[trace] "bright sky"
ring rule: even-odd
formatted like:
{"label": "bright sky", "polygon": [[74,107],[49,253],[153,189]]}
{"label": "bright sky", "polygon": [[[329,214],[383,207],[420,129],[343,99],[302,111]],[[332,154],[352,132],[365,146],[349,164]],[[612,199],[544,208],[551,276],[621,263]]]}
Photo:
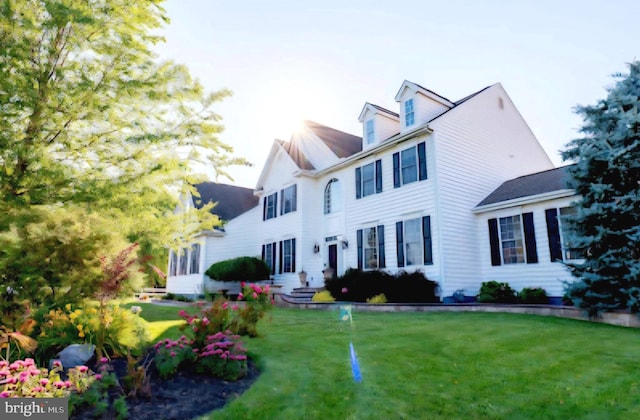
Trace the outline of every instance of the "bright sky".
{"label": "bright sky", "polygon": [[274,138],[288,140],[297,120],[308,119],[360,136],[362,132],[357,119],[365,102],[371,102],[397,112],[399,107],[393,99],[403,80],[410,80],[454,101],[494,83],[501,82],[555,164],[563,164],[557,152],[576,136],[582,120],[572,111],[575,105],[589,105],[606,96],[605,88],[613,84],[612,73],[627,71],[626,63],[640,58],[640,0],[439,0],[328,0],[316,1],[240,0],[169,0],[165,5],[171,21],[164,34],[168,41],[157,49],[161,56],[187,65],[208,90],[229,89],[235,94],[214,108],[224,119],[225,130],[219,138],[235,149],[235,154],[251,161],[255,167],[231,169],[234,182],[222,179],[218,181],[254,188]]}

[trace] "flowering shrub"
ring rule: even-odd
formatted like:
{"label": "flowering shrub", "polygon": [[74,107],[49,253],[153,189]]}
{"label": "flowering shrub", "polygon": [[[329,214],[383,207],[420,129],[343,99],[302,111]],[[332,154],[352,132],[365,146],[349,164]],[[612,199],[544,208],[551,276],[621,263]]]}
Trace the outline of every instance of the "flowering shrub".
{"label": "flowering shrub", "polygon": [[79,366],[69,370],[69,381],[74,392],[70,393],[69,404],[70,415],[81,410],[88,410],[92,413],[94,418],[107,418],[128,419],[128,409],[123,391],[108,359],[104,356],[100,361],[99,368],[99,373],[95,374],[85,366]]}
{"label": "flowering shrub", "polygon": [[0,398],[51,397],[64,397],[69,395],[72,387],[72,382],[61,380],[60,373],[62,366],[58,363],[49,371],[43,368],[38,368],[35,364],[34,359],[28,358],[23,360],[19,360],[9,363],[8,361],[0,360],[0,384],[5,384],[0,393]]}
{"label": "flowering shrub", "polygon": [[270,296],[270,289],[269,285],[262,287],[258,285],[241,283],[242,291],[238,296],[238,300],[246,303],[242,306],[238,308],[238,316],[235,320],[232,331],[242,335],[247,335],[254,338],[258,335],[257,328],[258,321],[263,318],[267,311],[272,308],[273,302]]}
{"label": "flowering shrub", "polygon": [[161,377],[165,379],[174,376],[181,365],[188,361],[194,361],[197,357],[191,345],[194,342],[183,335],[177,340],[165,339],[158,342],[153,346],[156,351],[155,360],[155,365]]}
{"label": "flowering shrub", "polygon": [[370,304],[376,304],[387,303],[387,299],[385,295],[382,293],[383,294],[379,294],[367,299],[366,302]]}
{"label": "flowering shrub", "polygon": [[239,336],[226,331],[217,333],[207,336],[201,348],[194,347],[194,340],[190,340],[184,335],[177,340],[165,339],[158,342],[154,345],[156,352],[155,365],[161,377],[165,379],[174,376],[180,368],[192,366],[197,372],[227,380],[235,380],[247,374],[247,359],[246,350],[238,340]]}
{"label": "flowering shrub", "polygon": [[198,357],[196,368],[198,372],[228,380],[236,380],[246,375],[247,371],[247,359],[246,350],[238,340],[240,336],[225,332],[219,332],[211,336],[207,337],[206,345],[201,349],[194,349]]}

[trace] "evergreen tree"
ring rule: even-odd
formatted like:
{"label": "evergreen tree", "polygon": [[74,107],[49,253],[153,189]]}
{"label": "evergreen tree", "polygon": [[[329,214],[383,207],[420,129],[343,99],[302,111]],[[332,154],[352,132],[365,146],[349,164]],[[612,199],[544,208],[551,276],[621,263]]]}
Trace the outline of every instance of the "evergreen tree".
{"label": "evergreen tree", "polygon": [[576,236],[576,245],[586,250],[585,262],[569,263],[569,268],[577,280],[567,286],[567,293],[576,305],[584,309],[593,317],[604,311],[625,309],[635,313],[640,310],[640,75],[640,62],[629,63],[629,75],[618,74],[614,76],[619,80],[609,89],[607,97],[592,106],[579,106],[576,111],[583,117],[582,137],[571,141],[563,153],[563,159],[576,161],[576,165],[570,170],[571,179],[570,183],[580,197],[576,205],[579,212],[569,222]]}

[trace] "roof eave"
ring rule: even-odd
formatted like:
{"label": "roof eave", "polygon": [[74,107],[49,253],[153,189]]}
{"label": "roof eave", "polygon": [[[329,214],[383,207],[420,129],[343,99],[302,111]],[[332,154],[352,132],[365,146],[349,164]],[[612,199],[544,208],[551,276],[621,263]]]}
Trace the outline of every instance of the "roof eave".
{"label": "roof eave", "polygon": [[502,209],[530,204],[538,202],[547,201],[555,199],[577,196],[573,189],[563,189],[539,194],[515,198],[513,199],[497,202],[475,207],[472,211],[475,214],[479,214]]}

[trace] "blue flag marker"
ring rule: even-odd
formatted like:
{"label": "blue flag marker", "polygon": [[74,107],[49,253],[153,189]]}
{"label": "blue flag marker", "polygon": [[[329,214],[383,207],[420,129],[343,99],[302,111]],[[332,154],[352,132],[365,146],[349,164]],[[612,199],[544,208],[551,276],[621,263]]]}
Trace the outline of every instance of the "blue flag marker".
{"label": "blue flag marker", "polygon": [[357,357],[352,342],[350,342],[350,346],[351,362],[352,370],[355,383],[359,383],[363,380],[362,379],[361,373]]}

